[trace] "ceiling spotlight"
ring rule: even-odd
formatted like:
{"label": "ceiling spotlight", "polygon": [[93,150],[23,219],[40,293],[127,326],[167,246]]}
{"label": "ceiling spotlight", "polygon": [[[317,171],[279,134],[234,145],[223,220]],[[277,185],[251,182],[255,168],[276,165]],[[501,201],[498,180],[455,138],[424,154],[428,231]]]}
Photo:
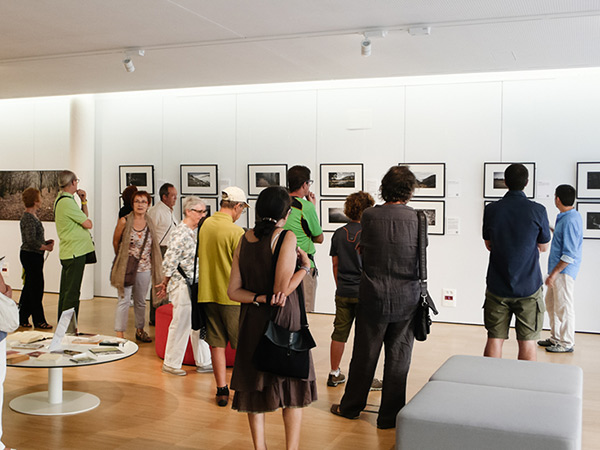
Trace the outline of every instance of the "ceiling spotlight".
{"label": "ceiling spotlight", "polygon": [[361,42],[361,56],[367,57],[371,55],[371,38],[378,37],[382,38],[387,36],[388,32],[387,30],[373,30],[369,31],[362,32],[363,38]]}
{"label": "ceiling spotlight", "polygon": [[137,48],[130,48],[125,50],[125,58],[122,62],[126,71],[130,73],[135,71],[135,65],[134,67],[132,56],[138,56],[143,57],[145,54],[145,50]]}
{"label": "ceiling spotlight", "polygon": [[361,55],[365,57],[367,57],[371,55],[371,41],[367,38],[365,38],[361,43]]}
{"label": "ceiling spotlight", "polygon": [[122,61],[126,71],[129,73],[130,73],[135,71],[135,67],[131,59],[132,58],[127,57]]}

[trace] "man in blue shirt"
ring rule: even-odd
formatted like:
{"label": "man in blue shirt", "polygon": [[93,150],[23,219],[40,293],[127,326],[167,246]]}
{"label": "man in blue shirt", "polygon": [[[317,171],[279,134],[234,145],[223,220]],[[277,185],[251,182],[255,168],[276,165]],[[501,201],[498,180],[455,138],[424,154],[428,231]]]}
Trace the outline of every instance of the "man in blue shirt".
{"label": "man in blue shirt", "polygon": [[523,164],[511,164],[504,172],[505,182],[509,190],[502,199],[485,207],[483,223],[483,238],[490,255],[487,276],[487,287],[484,308],[484,322],[488,335],[484,356],[501,358],[503,343],[508,337],[508,332],[512,315],[516,318],[515,325],[519,349],[518,358],[524,360],[536,360],[536,348],[535,343],[539,336],[543,323],[544,305],[542,295],[542,276],[539,264],[539,253],[547,251],[551,237],[546,210],[544,206],[527,199],[523,191],[528,182],[528,170]]}
{"label": "man in blue shirt", "polygon": [[566,353],[573,352],[575,334],[574,325],[574,284],[580,265],[582,256],[583,228],[582,218],[577,210],[573,206],[576,194],[575,188],[569,185],[561,185],[556,188],[555,195],[555,204],[560,212],[557,217],[548,263],[548,277],[545,282],[548,288],[545,301],[551,328],[551,335],[549,339],[537,341],[539,346],[546,347],[546,351],[554,353]]}

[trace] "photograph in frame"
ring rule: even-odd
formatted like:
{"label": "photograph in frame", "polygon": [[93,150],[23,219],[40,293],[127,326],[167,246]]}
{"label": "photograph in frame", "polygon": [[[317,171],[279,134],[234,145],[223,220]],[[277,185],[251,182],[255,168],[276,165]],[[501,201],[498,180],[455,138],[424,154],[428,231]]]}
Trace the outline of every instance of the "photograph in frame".
{"label": "photograph in frame", "polygon": [[275,186],[287,187],[287,164],[265,164],[261,165],[257,164],[248,164],[248,196],[258,196],[266,187]]}
{"label": "photograph in frame", "polygon": [[518,163],[522,164],[528,169],[529,175],[529,181],[524,190],[525,195],[529,198],[535,198],[536,173],[535,168],[535,163],[531,162],[516,162],[496,163],[486,162],[484,165],[484,198],[500,198],[504,196],[508,190],[504,180],[504,172],[506,168],[512,164]]}
{"label": "photograph in frame", "polygon": [[586,202],[577,202],[576,208],[581,215],[583,224],[583,239],[600,239],[600,203]]}
{"label": "photograph in frame", "polygon": [[331,196],[344,197],[354,192],[360,191],[364,189],[364,183],[363,179],[364,173],[364,167],[362,163],[354,164],[320,164],[320,196]]}
{"label": "photograph in frame", "polygon": [[259,220],[259,219],[256,212],[256,207],[257,199],[253,199],[249,198],[248,201],[249,207],[246,212],[247,218],[247,223],[248,229],[252,229],[255,225],[257,220]]}
{"label": "photograph in frame", "polygon": [[323,230],[332,232],[352,221],[344,214],[344,209],[345,199],[333,200],[335,199],[322,199],[320,202],[320,206],[321,226]]}
{"label": "photograph in frame", "polygon": [[411,200],[406,204],[416,210],[423,210],[428,220],[428,235],[445,235],[445,201],[441,200],[430,201],[416,200]]}
{"label": "photograph in frame", "polygon": [[195,195],[199,196],[206,195],[218,195],[218,169],[216,164],[212,165],[180,165],[180,186],[182,195]]}
{"label": "photograph in frame", "polygon": [[401,163],[398,165],[408,167],[417,179],[417,186],[412,197],[441,198],[445,197],[446,189],[445,190],[446,182],[446,167],[445,163]]}
{"label": "photograph in frame", "polygon": [[40,190],[41,204],[40,208],[37,212],[37,217],[42,221],[54,221],[54,203],[57,197],[59,191],[58,182],[59,176],[62,171],[0,171],[0,220],[15,221],[19,221],[25,210],[22,195],[25,190],[30,187]]}
{"label": "photograph in frame", "polygon": [[[210,217],[215,212],[218,210],[218,198],[208,197],[198,197],[206,204],[207,213],[206,217]],[[182,221],[184,217],[183,210],[183,203],[186,196],[180,196],[180,215]]]}
{"label": "photograph in frame", "polygon": [[576,184],[577,198],[584,199],[600,199],[600,162],[577,162],[577,182]]}
{"label": "photograph in frame", "polygon": [[119,176],[120,183],[119,187],[120,187],[119,193],[122,193],[129,185],[135,185],[140,190],[147,191],[150,195],[154,194],[154,165],[140,165],[136,166],[130,165],[119,165],[120,178]]}

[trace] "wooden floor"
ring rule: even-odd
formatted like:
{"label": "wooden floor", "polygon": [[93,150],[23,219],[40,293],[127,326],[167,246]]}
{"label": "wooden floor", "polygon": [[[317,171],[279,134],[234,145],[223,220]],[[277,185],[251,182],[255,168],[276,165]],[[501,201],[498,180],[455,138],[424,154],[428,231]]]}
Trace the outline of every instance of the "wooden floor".
{"label": "wooden floor", "polygon": [[[91,392],[101,399],[101,405],[93,411],[71,416],[49,417],[25,415],[12,411],[7,405],[16,396],[47,389],[47,369],[8,368],[4,389],[3,423],[5,444],[20,449],[163,449],[167,448],[192,449],[248,449],[252,447],[246,416],[230,409],[217,407],[214,401],[215,387],[213,374],[198,374],[189,366],[186,378],[161,373],[162,361],[156,356],[153,344],[142,344],[137,354],[123,361],[97,366],[64,369],[64,389]],[[301,447],[307,449],[393,449],[396,431],[376,429],[376,413],[381,393],[370,393],[368,410],[356,422],[333,416],[329,411],[330,405],[340,400],[344,387],[328,388],[326,382],[329,365],[329,345],[333,316],[312,314],[309,318],[312,332],[318,344],[313,354],[318,378],[319,400],[304,410],[301,441]],[[450,356],[456,354],[481,355],[486,333],[483,327],[436,323],[430,338],[424,343],[416,343],[409,378],[408,395],[409,399],[423,386],[434,371]],[[599,335],[577,334],[576,352],[569,354],[549,354],[542,349],[538,349],[538,360],[543,361],[578,365],[584,369],[583,449],[600,448],[600,380]],[[79,330],[112,335],[116,299],[97,298],[81,303]],[[267,414],[267,442],[271,449],[284,448],[284,432],[280,412]],[[57,295],[47,294],[44,301],[49,322],[54,325]],[[505,358],[516,358],[516,344],[512,336],[505,346]],[[342,363],[342,370],[347,373],[351,352],[348,347]],[[133,330],[133,310],[130,314],[130,329]],[[152,326],[148,331],[152,337],[155,331]],[[381,377],[382,363],[376,373]]]}

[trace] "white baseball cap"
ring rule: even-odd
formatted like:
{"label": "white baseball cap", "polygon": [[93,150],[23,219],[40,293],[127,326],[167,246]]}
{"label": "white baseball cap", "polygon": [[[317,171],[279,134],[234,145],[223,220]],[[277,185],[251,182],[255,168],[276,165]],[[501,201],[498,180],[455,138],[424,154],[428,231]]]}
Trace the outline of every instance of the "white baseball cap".
{"label": "white baseball cap", "polygon": [[222,200],[226,201],[243,203],[247,208],[249,205],[247,202],[247,198],[245,192],[240,188],[235,186],[231,186],[226,188],[222,192]]}

